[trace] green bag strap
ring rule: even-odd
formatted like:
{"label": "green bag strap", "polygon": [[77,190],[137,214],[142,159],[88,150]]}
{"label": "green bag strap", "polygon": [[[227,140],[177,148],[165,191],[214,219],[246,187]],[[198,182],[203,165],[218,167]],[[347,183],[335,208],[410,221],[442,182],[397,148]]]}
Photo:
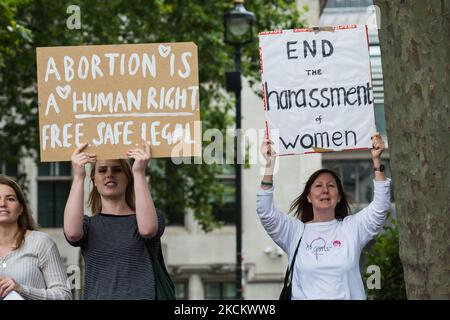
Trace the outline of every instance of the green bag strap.
{"label": "green bag strap", "polygon": [[175,286],[166,267],[161,246],[161,242],[158,240],[157,246],[157,250],[151,250],[150,246],[147,242],[147,249],[150,255],[152,260],[152,264],[155,278],[156,300],[175,300]]}

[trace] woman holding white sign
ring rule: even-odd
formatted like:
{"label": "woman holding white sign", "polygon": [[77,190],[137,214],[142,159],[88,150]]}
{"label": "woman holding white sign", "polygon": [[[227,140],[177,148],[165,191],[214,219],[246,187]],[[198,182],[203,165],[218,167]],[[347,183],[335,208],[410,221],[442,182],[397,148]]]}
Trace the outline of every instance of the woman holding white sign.
{"label": "woman holding white sign", "polygon": [[[365,299],[365,292],[359,268],[360,254],[365,245],[381,230],[387,213],[390,207],[390,181],[383,173],[384,167],[381,163],[381,155],[384,149],[384,143],[380,135],[377,133],[372,136],[372,146],[371,153],[374,166],[374,199],[367,207],[355,214],[349,215],[349,205],[339,177],[332,170],[322,169],[312,174],[306,183],[303,193],[292,203],[290,212],[294,212],[294,217],[287,215],[274,206],[273,193],[273,171],[276,157],[270,143],[264,144],[261,150],[267,162],[266,171],[257,194],[257,212],[264,227],[272,239],[287,253],[289,264],[284,287],[280,299]],[[291,279],[291,289],[287,279]]]}
{"label": "woman holding white sign", "polygon": [[0,300],[72,300],[72,294],[67,282],[67,274],[57,247],[53,240],[45,233],[38,231],[30,210],[26,202],[25,196],[20,186],[13,180],[5,176],[0,176]]}
{"label": "woman holding white sign", "polygon": [[[145,170],[151,159],[150,146],[143,141],[143,148],[128,150],[127,157],[135,160],[131,168],[126,160],[97,160],[94,154],[83,152],[87,144],[76,149],[72,156],[73,182],[64,213],[64,234],[71,245],[80,247],[84,258],[86,269],[84,299],[127,299],[135,300],[139,299],[152,300],[156,298],[155,281],[152,264],[152,260],[147,247],[160,245],[160,238],[164,231],[165,225],[163,216],[156,211],[145,175]],[[89,195],[89,203],[93,216],[84,215],[83,209],[85,169],[87,162],[92,164],[90,179],[94,186]]]}

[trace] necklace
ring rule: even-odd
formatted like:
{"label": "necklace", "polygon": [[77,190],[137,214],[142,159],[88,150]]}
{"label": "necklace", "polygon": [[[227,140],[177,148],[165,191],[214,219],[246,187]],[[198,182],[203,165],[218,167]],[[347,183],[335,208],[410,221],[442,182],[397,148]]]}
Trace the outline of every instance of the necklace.
{"label": "necklace", "polygon": [[7,267],[7,265],[6,260],[13,254],[14,250],[7,252],[6,253],[2,258],[0,255],[0,270],[2,269],[6,269]]}
{"label": "necklace", "polygon": [[6,256],[0,257],[0,270],[3,269],[5,269],[7,266],[6,260],[7,260],[9,254],[4,255]]}

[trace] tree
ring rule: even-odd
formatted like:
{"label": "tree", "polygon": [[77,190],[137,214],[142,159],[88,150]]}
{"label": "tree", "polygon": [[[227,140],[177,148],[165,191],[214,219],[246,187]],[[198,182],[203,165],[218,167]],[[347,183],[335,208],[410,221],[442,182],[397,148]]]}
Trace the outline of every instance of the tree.
{"label": "tree", "polygon": [[448,266],[450,259],[450,252],[448,243],[450,226],[450,156],[449,139],[450,135],[449,80],[449,65],[450,59],[448,41],[450,37],[449,9],[450,3],[444,0],[416,1],[399,1],[375,0],[381,11],[380,42],[382,54],[385,100],[385,107],[391,166],[398,219],[400,255],[404,270],[407,295],[408,299],[450,299],[450,270]]}
{"label": "tree", "polygon": [[[73,1],[29,0],[6,0],[0,6],[0,150],[21,149],[6,160],[7,153],[1,152],[0,162],[8,160],[15,163],[26,154],[33,154],[38,162],[39,143],[36,74],[36,47],[79,45],[193,41],[198,45],[202,129],[215,128],[223,130],[233,125],[233,119],[228,112],[234,108],[233,98],[225,92],[225,70],[233,66],[232,48],[223,44],[223,13],[232,7],[232,1],[140,0],[129,1],[121,0],[102,1],[90,0],[79,0],[81,29],[68,29],[65,23],[71,14],[66,11]],[[187,208],[191,208],[203,229],[208,230],[221,224],[211,214],[213,199],[220,205],[220,197],[223,187],[216,177],[224,168],[220,165],[174,165],[171,160],[152,160],[151,176],[156,205],[169,213],[169,219],[175,215],[184,213]],[[256,31],[300,27],[295,0],[287,1],[275,0],[267,1],[250,1],[245,5],[257,15]],[[243,73],[254,83],[259,76],[259,54],[257,40],[252,45],[244,48]]]}

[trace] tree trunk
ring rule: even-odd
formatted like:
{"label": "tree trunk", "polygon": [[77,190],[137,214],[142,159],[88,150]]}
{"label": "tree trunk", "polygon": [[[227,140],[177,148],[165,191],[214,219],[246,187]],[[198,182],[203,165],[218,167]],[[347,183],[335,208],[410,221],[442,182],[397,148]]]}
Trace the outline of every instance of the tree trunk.
{"label": "tree trunk", "polygon": [[450,249],[449,245],[450,215],[450,154],[449,61],[449,41],[450,37],[449,8],[450,4],[447,0],[411,1],[374,0],[381,11],[381,22],[379,33],[382,56],[385,100],[385,109],[394,194],[398,219],[400,255],[404,270],[406,288],[408,299],[450,299]]}

